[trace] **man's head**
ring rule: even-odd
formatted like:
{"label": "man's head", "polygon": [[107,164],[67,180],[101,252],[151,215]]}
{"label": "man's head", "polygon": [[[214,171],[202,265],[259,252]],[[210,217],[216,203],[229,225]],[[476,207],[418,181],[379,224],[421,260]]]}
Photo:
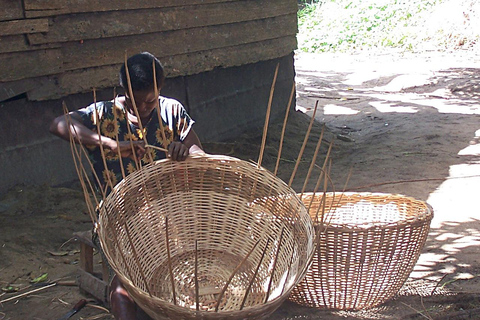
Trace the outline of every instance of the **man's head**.
{"label": "man's head", "polygon": [[[153,65],[155,65],[155,71],[158,92],[163,85],[165,77],[163,68],[158,59],[148,52],[143,52],[130,57],[127,61],[128,70],[130,77],[130,82],[132,87],[133,97],[140,117],[142,121],[149,118],[157,103],[158,97],[155,93],[153,70]],[[123,65],[120,70],[120,85],[125,89],[125,102],[128,109],[133,111],[133,103],[129,91],[125,65]]]}
{"label": "man's head", "polygon": [[[163,86],[165,77],[163,67],[157,58],[148,52],[144,52],[128,57],[127,63],[130,80],[133,92],[142,91],[150,91],[154,90],[153,65],[155,65],[156,81],[159,89]],[[120,84],[128,94],[128,82],[126,73],[125,64],[123,64],[120,70],[119,76],[120,80]]]}

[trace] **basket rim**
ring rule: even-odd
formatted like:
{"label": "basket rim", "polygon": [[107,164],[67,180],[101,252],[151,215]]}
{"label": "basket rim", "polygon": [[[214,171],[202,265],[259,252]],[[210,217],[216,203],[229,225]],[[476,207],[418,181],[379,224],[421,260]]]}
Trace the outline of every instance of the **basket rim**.
{"label": "basket rim", "polygon": [[341,230],[346,231],[361,230],[363,231],[378,228],[387,229],[403,227],[409,225],[409,226],[420,225],[428,223],[433,219],[434,213],[432,206],[425,201],[420,200],[413,197],[397,193],[367,192],[333,192],[319,193],[307,192],[302,194],[301,198],[302,202],[305,196],[323,196],[324,194],[328,197],[336,197],[340,195],[350,197],[354,196],[367,197],[383,197],[393,199],[404,199],[418,204],[424,207],[424,212],[413,217],[392,222],[387,222],[375,221],[369,222],[370,226],[361,226],[357,223],[343,223],[339,222],[331,223],[323,223],[312,219],[315,228]]}
{"label": "basket rim", "polygon": [[256,169],[263,173],[271,176],[277,178],[279,183],[282,184],[292,192],[290,193],[297,195],[296,191],[291,187],[287,185],[284,181],[276,176],[271,172],[262,166],[258,166],[255,162],[245,160],[230,156],[223,155],[209,154],[194,154],[189,156],[183,161],[175,161],[169,158],[160,159],[147,164],[142,166],[142,168],[135,171],[128,175],[114,186],[111,191],[100,204],[100,208],[102,207],[102,203],[106,202],[108,203],[113,195],[119,192],[121,188],[132,180],[137,178],[137,176],[142,175],[145,169],[163,163],[176,163],[178,164],[201,160],[206,162],[211,161],[226,161],[236,163],[240,163],[251,166],[256,167]]}

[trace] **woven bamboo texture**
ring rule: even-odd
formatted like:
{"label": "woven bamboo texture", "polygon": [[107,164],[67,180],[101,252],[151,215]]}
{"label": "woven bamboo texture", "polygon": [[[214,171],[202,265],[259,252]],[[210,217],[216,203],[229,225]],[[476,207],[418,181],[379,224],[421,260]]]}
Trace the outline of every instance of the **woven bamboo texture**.
{"label": "woven bamboo texture", "polygon": [[98,233],[102,247],[109,262],[135,301],[154,319],[261,319],[272,313],[288,296],[295,285],[299,283],[307,271],[309,262],[314,253],[314,227],[306,208],[295,192],[282,181],[266,170],[254,164],[231,157],[210,155],[206,156],[192,156],[182,162],[161,159],[129,175],[114,187],[100,208]]}
{"label": "woven bamboo texture", "polygon": [[302,198],[320,235],[317,249],[306,276],[292,292],[289,299],[299,304],[322,309],[351,310],[367,309],[378,305],[393,297],[406,281],[418,259],[428,234],[433,213],[431,207],[424,202],[401,195],[370,193],[326,193],[325,197],[321,194],[305,194]]}

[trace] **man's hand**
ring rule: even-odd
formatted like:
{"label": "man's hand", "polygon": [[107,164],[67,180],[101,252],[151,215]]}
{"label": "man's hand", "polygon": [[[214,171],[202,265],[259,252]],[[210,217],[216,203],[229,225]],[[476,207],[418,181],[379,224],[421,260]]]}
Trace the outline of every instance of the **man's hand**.
{"label": "man's hand", "polygon": [[173,141],[169,146],[168,148],[168,152],[167,157],[175,161],[183,161],[187,158],[189,154],[189,150],[182,142],[178,141]]}

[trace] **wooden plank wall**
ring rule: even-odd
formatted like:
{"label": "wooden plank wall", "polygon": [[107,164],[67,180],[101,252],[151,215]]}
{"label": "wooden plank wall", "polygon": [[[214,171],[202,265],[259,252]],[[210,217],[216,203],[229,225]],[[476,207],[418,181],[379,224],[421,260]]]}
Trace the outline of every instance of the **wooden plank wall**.
{"label": "wooden plank wall", "polygon": [[0,102],[25,92],[30,100],[42,100],[55,99],[72,94],[90,91],[94,88],[104,88],[116,86],[118,82],[117,73],[126,56],[142,51],[148,51],[156,55],[163,63],[169,77],[190,75],[211,70],[216,67],[229,67],[282,57],[296,49],[297,18],[297,0],[145,0],[139,1],[109,0],[0,0]]}

